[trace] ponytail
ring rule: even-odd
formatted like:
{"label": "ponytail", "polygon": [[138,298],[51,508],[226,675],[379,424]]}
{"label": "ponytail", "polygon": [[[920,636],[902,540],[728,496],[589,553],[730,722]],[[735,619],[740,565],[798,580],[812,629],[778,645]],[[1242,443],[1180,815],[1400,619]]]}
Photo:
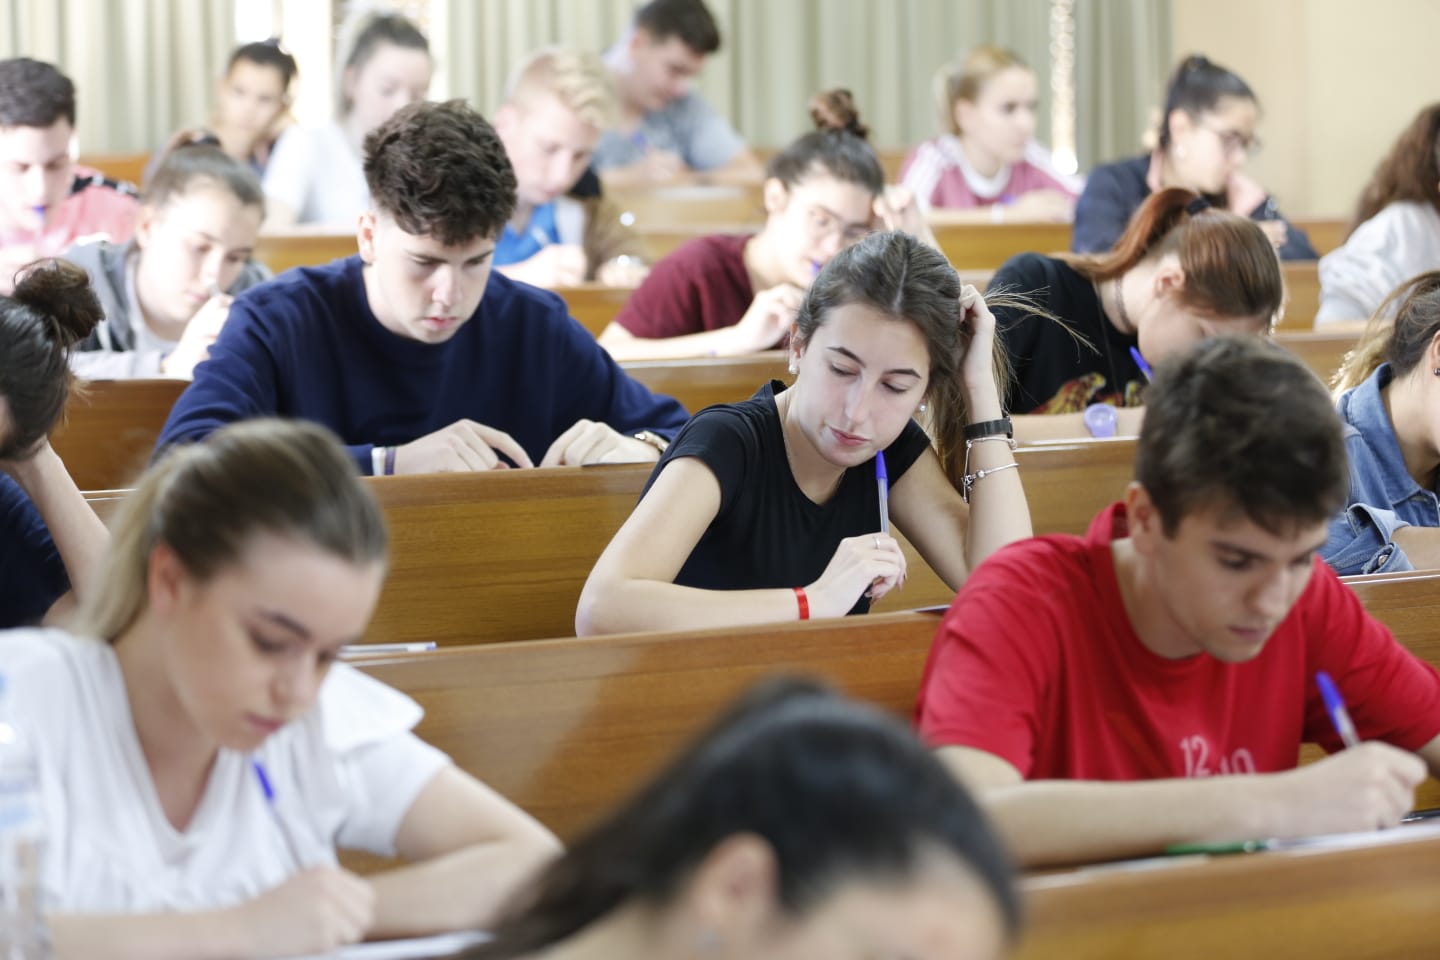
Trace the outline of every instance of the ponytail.
{"label": "ponytail", "polygon": [[1200,195],[1180,188],[1169,188],[1150,195],[1133,216],[1125,231],[1110,252],[1095,254],[1062,254],[1059,258],[1088,279],[1096,283],[1121,277],[1144,259],[1176,253],[1185,279],[1179,292],[1180,302],[1196,311],[1223,317],[1262,316],[1274,321],[1284,301],[1284,283],[1277,254],[1265,233],[1251,220],[1210,206]]}
{"label": "ponytail", "polygon": [[1383,363],[1390,363],[1396,377],[1406,376],[1416,369],[1424,358],[1431,342],[1440,331],[1440,271],[1429,271],[1408,280],[1389,294],[1376,310],[1356,345],[1346,356],[1332,383],[1335,390],[1342,391],[1359,386]]}

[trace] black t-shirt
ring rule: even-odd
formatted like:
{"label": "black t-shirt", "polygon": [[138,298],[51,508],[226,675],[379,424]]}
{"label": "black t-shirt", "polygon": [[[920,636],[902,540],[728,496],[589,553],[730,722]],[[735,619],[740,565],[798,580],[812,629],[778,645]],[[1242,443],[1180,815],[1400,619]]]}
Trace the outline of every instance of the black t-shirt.
{"label": "black t-shirt", "polygon": [[1052,414],[1080,412],[1095,402],[1138,407],[1145,380],[1129,349],[1138,343],[1135,337],[1122,334],[1102,313],[1099,297],[1091,281],[1060,260],[1029,252],[1012,257],[994,274],[988,289],[1027,297],[1063,320],[1089,343],[1081,342],[1060,324],[1029,312],[1006,307],[995,307],[997,333],[1002,339],[1016,376],[1006,397],[1006,409],[1014,414]]}
{"label": "black t-shirt", "polygon": [[[806,586],[822,575],[843,538],[879,532],[879,503],[873,459],[846,471],[832,497],[822,505],[811,501],[795,482],[787,459],[775,395],[785,387],[778,380],[761,388],[749,401],[706,407],[686,424],[654,469],[646,491],[672,459],[696,457],[713,471],[721,488],[720,509],[673,582],[703,589],[733,590]],[[893,486],[930,445],[925,433],[912,419],[885,452],[888,477]],[[870,601],[862,595],[849,613],[867,613]]]}

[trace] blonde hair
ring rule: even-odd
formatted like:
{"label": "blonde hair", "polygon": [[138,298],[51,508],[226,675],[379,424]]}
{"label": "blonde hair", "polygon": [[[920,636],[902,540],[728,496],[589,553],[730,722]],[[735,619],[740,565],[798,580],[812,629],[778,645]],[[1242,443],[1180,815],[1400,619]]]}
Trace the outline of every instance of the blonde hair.
{"label": "blonde hair", "polygon": [[614,126],[619,118],[619,100],[613,77],[599,55],[592,51],[558,46],[541,49],[520,64],[507,87],[506,102],[519,105],[539,94],[550,93],[582,121],[602,130]]}
{"label": "blonde hair", "polygon": [[129,629],[147,607],[149,557],[157,544],[168,545],[191,575],[205,582],[238,560],[257,533],[274,533],[308,543],[359,566],[386,561],[387,539],[383,516],[371,493],[360,483],[355,465],[330,431],[309,422],[259,418],[225,427],[202,443],[175,447],[145,474],[116,519],[99,586],[81,612],[81,633],[112,641]]}
{"label": "blonde hair", "polygon": [[987,83],[997,74],[1011,68],[1019,68],[1031,72],[1029,65],[1015,52],[998,46],[984,45],[972,48],[962,61],[944,65],[936,72],[933,82],[933,90],[940,131],[959,136],[961,131],[955,118],[955,104],[961,99],[974,104]]}
{"label": "blonde hair", "polygon": [[1430,344],[1440,332],[1440,271],[1428,271],[1407,280],[1389,294],[1376,310],[1354,348],[1349,351],[1331,383],[1337,393],[1360,386],[1383,363],[1389,363],[1396,378],[1408,376],[1425,360]]}

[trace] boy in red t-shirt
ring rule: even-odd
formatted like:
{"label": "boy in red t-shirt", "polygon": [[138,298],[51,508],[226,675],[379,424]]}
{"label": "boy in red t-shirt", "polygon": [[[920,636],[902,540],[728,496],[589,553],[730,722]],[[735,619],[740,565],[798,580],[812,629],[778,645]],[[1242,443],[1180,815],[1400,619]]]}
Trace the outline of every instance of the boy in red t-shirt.
{"label": "boy in red t-shirt", "polygon": [[[1149,390],[1133,481],[1123,500],[1099,514],[1085,537],[1049,536],[1013,544],[981,564],[957,596],[933,645],[917,704],[918,727],[958,777],[983,795],[1019,857],[1031,865],[1149,854],[1175,843],[1297,836],[1393,826],[1412,805],[1415,785],[1440,766],[1440,674],[1399,645],[1318,557],[1330,517],[1343,505],[1348,481],[1341,427],[1323,385],[1284,349],[1258,338],[1221,336],[1162,366]],[[1314,742],[1333,752],[1342,748],[1315,684],[1318,670],[1335,679],[1364,744],[1295,770],[1301,743]]]}

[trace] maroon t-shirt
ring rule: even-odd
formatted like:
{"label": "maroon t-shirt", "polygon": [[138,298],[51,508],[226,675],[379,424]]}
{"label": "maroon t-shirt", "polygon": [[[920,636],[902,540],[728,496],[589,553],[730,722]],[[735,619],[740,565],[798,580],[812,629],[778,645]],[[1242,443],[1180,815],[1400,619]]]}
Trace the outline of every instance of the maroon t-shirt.
{"label": "maroon t-shirt", "polygon": [[755,296],[743,260],[744,247],[751,235],[710,235],[688,241],[656,264],[647,278],[632,294],[614,320],[634,336],[647,339],[660,339],[703,332],[731,326],[739,322]]}

